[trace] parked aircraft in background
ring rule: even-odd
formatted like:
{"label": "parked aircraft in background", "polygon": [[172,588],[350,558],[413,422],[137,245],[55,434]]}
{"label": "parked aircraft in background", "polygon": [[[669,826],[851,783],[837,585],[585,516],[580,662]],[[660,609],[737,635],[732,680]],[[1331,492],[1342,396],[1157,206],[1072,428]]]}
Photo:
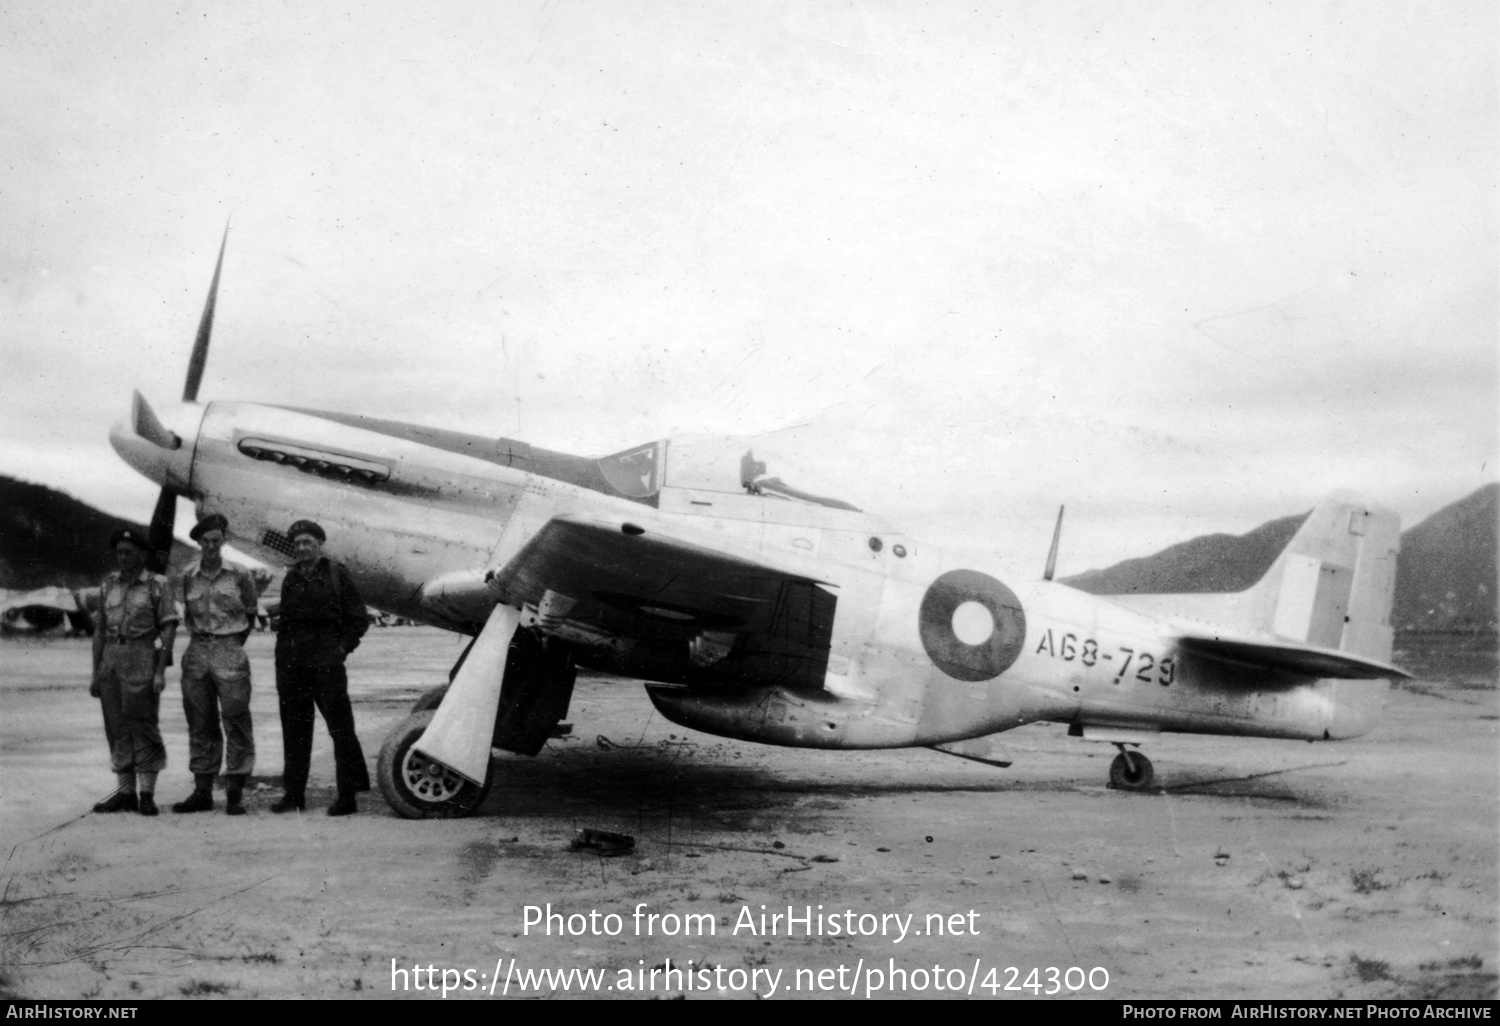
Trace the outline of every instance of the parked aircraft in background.
{"label": "parked aircraft in background", "polygon": [[223,256],[221,249],[181,403],[156,410],[136,392],[131,413],[110,434],[118,454],[164,489],[151,526],[154,547],[169,547],[176,495],[228,517],[233,544],[269,561],[291,562],[287,525],[308,516],[328,529],[327,554],[346,565],[369,603],[392,614],[473,636],[443,695],[431,697],[389,735],[379,756],[378,783],[394,810],[407,817],[462,815],[477,809],[491,783],[493,748],[535,755],[567,710],[578,667],[642,679],[651,702],[672,721],[711,734],[781,745],[834,749],[928,746],[981,758],[992,735],[1038,720],[1065,723],[1072,734],[1119,747],[1109,778],[1117,788],[1147,788],[1154,772],[1139,747],[1163,731],[1328,740],[1361,735],[1377,721],[1392,676],[1390,612],[1399,539],[1397,515],[1345,492],[1320,503],[1258,585],[1237,594],[1092,596],[1050,581],[1006,581],[987,553],[958,554],[927,547],[853,505],[783,482],[784,466],[752,442],[653,441],[598,459],[366,416],[242,402],[197,402]]}
{"label": "parked aircraft in background", "polygon": [[28,592],[10,592],[0,598],[0,633],[35,635],[62,634],[90,634],[93,629],[89,600],[85,593],[60,587],[48,587]]}

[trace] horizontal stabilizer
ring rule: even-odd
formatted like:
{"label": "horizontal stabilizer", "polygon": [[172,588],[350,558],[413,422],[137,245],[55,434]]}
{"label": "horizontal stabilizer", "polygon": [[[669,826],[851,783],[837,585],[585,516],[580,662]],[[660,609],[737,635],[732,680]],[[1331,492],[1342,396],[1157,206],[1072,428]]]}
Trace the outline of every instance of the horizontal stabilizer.
{"label": "horizontal stabilizer", "polygon": [[1178,639],[1179,649],[1184,652],[1259,666],[1268,666],[1286,671],[1320,678],[1363,679],[1410,677],[1409,673],[1391,664],[1349,652],[1279,640],[1274,640],[1212,636],[1184,635]]}

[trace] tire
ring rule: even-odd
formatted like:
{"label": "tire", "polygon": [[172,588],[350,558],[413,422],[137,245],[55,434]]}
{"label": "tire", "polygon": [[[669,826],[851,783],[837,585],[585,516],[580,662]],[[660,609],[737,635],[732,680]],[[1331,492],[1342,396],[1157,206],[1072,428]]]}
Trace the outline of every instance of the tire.
{"label": "tire", "polygon": [[412,707],[411,714],[413,715],[424,712],[435,711],[441,703],[448,690],[449,685],[443,685],[431,689],[421,695]]}
{"label": "tire", "polygon": [[383,743],[377,763],[377,777],[380,790],[390,806],[401,817],[410,819],[459,818],[473,814],[483,802],[491,786],[490,777],[481,788],[412,750],[412,746],[419,740],[434,716],[433,711],[425,711],[411,716],[392,730]]}
{"label": "tire", "polygon": [[1121,752],[1111,763],[1109,774],[1109,782],[1111,787],[1116,789],[1138,791],[1149,789],[1154,781],[1154,770],[1149,758],[1138,752]]}

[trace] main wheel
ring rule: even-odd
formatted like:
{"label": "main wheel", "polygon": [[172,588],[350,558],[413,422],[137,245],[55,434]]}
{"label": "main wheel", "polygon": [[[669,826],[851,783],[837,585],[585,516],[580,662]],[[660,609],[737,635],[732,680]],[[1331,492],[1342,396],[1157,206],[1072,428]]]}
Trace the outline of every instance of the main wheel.
{"label": "main wheel", "polygon": [[482,788],[441,764],[412,749],[434,717],[433,711],[425,711],[411,716],[391,731],[382,745],[377,764],[377,776],[380,790],[394,811],[403,818],[456,818],[471,815],[481,805],[492,783],[488,777]]}
{"label": "main wheel", "polygon": [[1111,763],[1109,774],[1110,786],[1117,789],[1130,790],[1145,790],[1152,786],[1154,779],[1154,769],[1149,759],[1141,753],[1122,751]]}

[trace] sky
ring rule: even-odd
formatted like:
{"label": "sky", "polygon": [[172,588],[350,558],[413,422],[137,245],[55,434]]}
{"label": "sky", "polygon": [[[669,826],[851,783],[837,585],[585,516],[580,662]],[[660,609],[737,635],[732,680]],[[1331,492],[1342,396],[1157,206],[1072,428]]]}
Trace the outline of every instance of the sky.
{"label": "sky", "polygon": [[1491,2],[758,3],[640,2],[133,4],[21,1],[0,8],[0,473],[50,485],[117,515],[146,520],[156,489],[115,457],[106,437],[136,388],[157,403],[177,399],[222,231],[231,226],[202,400],[238,399],[370,414],[597,455],[669,435],[781,433],[790,485],[851,500],[931,544],[984,552],[1038,576],[1059,504],[1068,505],[1059,574],[1106,565],[1209,532],[1241,533],[1351,486],[1415,522],[1497,478],[1497,9]]}

